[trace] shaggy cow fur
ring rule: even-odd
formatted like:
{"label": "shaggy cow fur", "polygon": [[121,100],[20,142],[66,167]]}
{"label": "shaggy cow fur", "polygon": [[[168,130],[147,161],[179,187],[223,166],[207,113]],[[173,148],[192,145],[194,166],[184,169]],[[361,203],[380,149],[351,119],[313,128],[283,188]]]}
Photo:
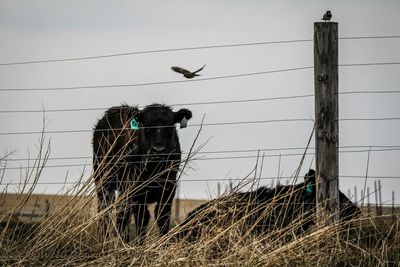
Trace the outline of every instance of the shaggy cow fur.
{"label": "shaggy cow fur", "polygon": [[[179,229],[183,229],[179,233],[180,238],[187,238],[192,241],[195,240],[205,233],[207,228],[215,226],[224,229],[228,225],[236,224],[240,226],[241,233],[250,232],[259,234],[290,226],[292,231],[298,234],[307,230],[311,225],[315,224],[314,215],[316,209],[315,170],[310,170],[305,176],[305,181],[299,184],[283,186],[281,185],[274,188],[270,188],[262,187],[254,191],[248,192],[236,192],[228,195],[208,202],[200,206],[188,214],[187,218],[181,223]],[[360,214],[360,210],[340,191],[340,219],[347,220]]]}
{"label": "shaggy cow fur", "polygon": [[[169,229],[172,200],[175,194],[176,177],[181,157],[181,150],[175,124],[184,119],[188,120],[193,116],[189,110],[184,109],[174,112],[167,106],[153,103],[142,110],[126,105],[114,107],[107,110],[95,127],[93,135],[93,155],[94,175],[99,205],[99,212],[104,211],[100,225],[102,235],[106,237],[110,229],[111,223],[111,205],[116,205],[116,223],[117,229],[125,241],[130,241],[127,226],[133,213],[136,224],[136,233],[141,243],[143,242],[150,216],[147,207],[148,203],[156,203],[155,216],[161,234],[167,233]],[[115,200],[115,191],[119,192],[119,198]]]}

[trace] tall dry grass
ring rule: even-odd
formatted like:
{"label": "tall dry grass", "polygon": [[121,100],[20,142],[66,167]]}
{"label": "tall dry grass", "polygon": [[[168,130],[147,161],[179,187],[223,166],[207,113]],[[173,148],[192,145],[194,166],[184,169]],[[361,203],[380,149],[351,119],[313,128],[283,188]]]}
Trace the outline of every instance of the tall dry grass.
{"label": "tall dry grass", "polygon": [[[37,266],[400,266],[400,238],[398,217],[394,223],[385,217],[377,218],[362,217],[345,223],[340,223],[324,228],[313,227],[305,232],[296,231],[306,221],[315,221],[314,215],[310,214],[284,227],[277,226],[262,234],[256,234],[251,230],[256,226],[247,224],[247,219],[255,212],[250,208],[245,208],[241,218],[234,220],[225,220],[223,211],[218,214],[221,223],[205,227],[199,239],[193,242],[184,238],[177,238],[178,234],[191,225],[176,225],[166,236],[158,236],[155,225],[151,224],[145,243],[140,246],[134,241],[127,243],[122,242],[120,236],[114,232],[106,241],[99,236],[98,225],[104,212],[90,214],[82,217],[87,210],[92,209],[93,202],[86,196],[94,196],[95,192],[92,179],[83,184],[79,182],[66,193],[74,196],[57,211],[42,217],[36,222],[27,223],[20,221],[16,215],[23,207],[28,196],[32,193],[45,165],[50,151],[43,138],[40,144],[40,149],[36,159],[23,180],[20,200],[0,216],[0,265]],[[240,192],[250,182],[254,184],[250,188],[257,185],[257,176],[247,178],[230,193]],[[2,177],[4,175],[7,157],[2,160]],[[220,198],[210,209],[223,205],[217,202],[227,198]],[[274,207],[266,207],[266,212]]]}

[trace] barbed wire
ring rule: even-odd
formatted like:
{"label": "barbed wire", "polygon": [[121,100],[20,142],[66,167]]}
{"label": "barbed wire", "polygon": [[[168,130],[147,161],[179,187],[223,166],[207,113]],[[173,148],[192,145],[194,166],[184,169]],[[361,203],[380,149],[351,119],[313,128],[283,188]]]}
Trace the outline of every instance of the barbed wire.
{"label": "barbed wire", "polygon": [[[7,62],[0,63],[0,66],[27,65],[29,64],[50,63],[61,62],[89,60],[128,56],[146,54],[159,53],[174,52],[194,50],[201,50],[223,48],[243,47],[250,46],[270,45],[275,44],[299,43],[312,42],[314,39],[298,39],[296,40],[285,40],[271,41],[253,42],[230,44],[209,45],[203,46],[182,47],[178,48],[161,49],[149,50],[126,52],[115,53],[99,55],[77,57],[52,59],[36,60],[27,61]],[[400,36],[396,35],[388,35],[384,36],[359,36],[339,37],[339,40],[353,40],[376,39],[396,39],[400,38]]]}
{"label": "barbed wire", "polygon": [[[314,97],[314,94],[307,94],[303,95],[281,96],[275,97],[259,98],[247,99],[229,100],[211,101],[197,102],[181,103],[171,104],[170,107],[183,106],[209,105],[220,104],[245,103],[250,102],[270,101],[277,100],[281,100],[294,99]],[[106,110],[110,107],[95,107],[93,108],[84,108],[56,109],[52,109],[30,110],[0,110],[0,113],[31,113],[63,112],[89,111]],[[128,106],[126,107],[121,107],[121,109],[128,108],[126,109],[132,108]],[[137,108],[143,108],[146,106],[140,106]],[[397,92],[400,93],[400,91]]]}
{"label": "barbed wire", "polygon": [[36,91],[68,91],[73,90],[92,89],[113,88],[136,87],[148,86],[169,84],[186,83],[206,81],[215,80],[235,78],[241,77],[261,75],[267,74],[287,72],[301,70],[310,69],[314,68],[311,66],[307,66],[305,67],[298,67],[283,69],[255,72],[246,73],[229,75],[217,76],[205,78],[191,79],[180,80],[162,81],[151,82],[143,83],[121,84],[97,85],[80,86],[62,87],[35,88],[0,88],[0,92],[13,92]]}
{"label": "barbed wire", "polygon": [[[314,123],[314,120],[311,118],[293,118],[289,119],[277,119],[265,120],[245,121],[223,122],[208,123],[198,124],[192,124],[186,126],[188,127],[198,127],[221,126],[234,125],[253,124],[274,123],[297,122],[310,122]],[[120,131],[125,130],[122,128],[114,128],[110,129],[88,129],[66,130],[51,130],[31,131],[9,132],[0,132],[0,136],[3,135],[18,135],[41,134],[55,134],[78,133],[103,132],[110,131]],[[387,121],[400,120],[400,117],[380,117],[376,118],[345,118],[339,119],[339,123],[341,121],[345,122],[346,121]],[[178,126],[174,125],[172,126],[154,126],[140,127],[140,129],[165,128],[175,128]]]}
{"label": "barbed wire", "polygon": [[382,121],[399,120],[400,118],[398,117],[383,117],[379,118],[347,118],[339,119],[339,121]]}
{"label": "barbed wire", "polygon": [[[14,92],[37,91],[68,91],[73,90],[92,89],[113,88],[136,87],[159,85],[167,84],[186,83],[216,80],[243,77],[268,74],[279,73],[302,70],[311,69],[315,68],[312,66],[304,66],[302,67],[298,67],[265,71],[238,74],[218,76],[202,78],[181,80],[161,81],[142,83],[120,84],[98,85],[77,86],[65,87],[58,87],[36,88],[0,88],[0,92]],[[373,62],[369,63],[355,63],[339,64],[338,67],[370,66],[395,65],[400,65],[400,62]]]}
{"label": "barbed wire", "polygon": [[[304,152],[302,153],[288,153],[272,154],[241,156],[208,157],[190,159],[186,159],[180,160],[183,162],[187,160],[190,161],[197,161],[220,160],[250,159],[280,157],[302,156],[305,155],[315,155],[315,152]],[[175,159],[153,159],[152,160],[150,156],[148,159],[138,160],[122,160],[122,158],[120,162],[113,162],[111,163],[105,162],[105,163],[99,166],[107,167],[107,163],[111,166],[126,166],[126,164],[136,164],[159,163],[173,163],[179,161]],[[370,149],[338,151],[341,153],[357,153],[372,152],[395,151],[400,151],[400,147],[392,148]],[[81,163],[79,164],[67,164],[49,165],[45,165],[40,168],[54,168],[77,167],[82,167],[93,166],[93,163]],[[0,168],[2,170],[12,170],[31,169],[35,169],[39,167],[25,166],[21,166],[19,167],[6,167]],[[132,155],[133,158],[140,157],[136,155]]]}
{"label": "barbed wire", "polygon": [[[258,180],[272,180],[282,182],[281,178],[282,179],[293,179],[296,177],[290,176],[268,176],[264,177],[258,177],[238,178],[216,177],[212,177],[197,179],[180,179],[179,182],[187,183],[196,182],[233,182],[251,180],[257,181]],[[52,182],[32,182],[27,181],[23,182],[13,182],[5,183],[7,182],[0,183],[0,185],[14,186],[15,185],[77,185],[90,184],[95,181],[74,181]],[[339,174],[339,179],[343,178],[348,179],[366,179],[366,175],[345,175]],[[370,175],[372,176],[367,176],[368,179],[373,179],[377,180],[382,179],[400,179],[400,176],[374,176]],[[120,181],[117,183],[132,183],[130,184],[136,183],[140,184],[141,183],[148,183],[151,181],[134,181],[136,182],[128,181]]]}
{"label": "barbed wire", "polygon": [[[40,207],[40,204],[25,204],[21,207],[34,207],[34,209],[28,211],[24,211],[18,213],[12,213],[15,215],[23,217],[39,216],[46,216],[45,212],[40,212],[44,208]],[[394,207],[396,208],[400,207],[400,204],[390,204],[391,199],[381,203],[365,203],[363,204],[358,201],[355,203],[352,201],[357,207],[367,209],[369,204],[370,208],[372,209],[377,207],[381,207],[386,209]],[[190,207],[194,209],[201,205],[212,201],[217,199],[206,200],[208,199],[179,199],[179,201],[184,201],[179,203],[179,207]],[[281,206],[286,205],[313,205],[317,203],[310,201],[300,202],[283,202],[280,200],[278,195],[275,200],[273,198],[269,201],[258,205],[277,205]],[[53,207],[74,207],[74,205],[69,205],[61,203],[57,203],[61,200],[56,200],[49,206]],[[17,206],[14,204],[3,203],[5,204],[0,204],[0,207],[7,208],[12,208]],[[82,209],[79,213],[82,214],[95,214],[96,212],[85,210]],[[152,204],[144,204],[136,203],[132,206],[147,206]],[[244,202],[243,205],[251,205],[251,203]],[[54,211],[50,210],[47,214],[53,214]],[[219,197],[229,197],[229,195],[222,195]],[[223,203],[230,200],[219,200]],[[185,200],[191,201],[190,202],[194,201],[197,203],[189,203]],[[384,215],[389,215],[393,215],[390,212]],[[177,204],[176,202],[173,204],[174,208]],[[92,204],[86,203],[86,206]],[[239,203],[241,201],[235,200]],[[211,202],[210,205],[214,205]],[[97,208],[94,205],[93,208]],[[183,212],[184,215],[187,212]],[[218,200],[220,198],[217,196]],[[95,201],[95,199],[92,200]]]}
{"label": "barbed wire", "polygon": [[[269,148],[247,149],[225,150],[203,151],[199,151],[194,154],[198,155],[207,154],[225,154],[248,153],[253,153],[275,151],[281,151],[300,150],[304,151],[309,150],[315,150],[315,147],[283,147],[281,148]],[[364,148],[369,150],[361,150],[360,152],[374,151],[373,148],[378,148],[390,150],[400,148],[400,145],[348,145],[344,146],[339,146],[338,149]],[[92,159],[94,156],[71,156],[67,157],[48,157],[45,161],[54,160],[67,160],[88,159]],[[153,156],[166,156],[183,155],[187,155],[190,153],[184,152],[180,153],[159,153],[151,154]],[[8,162],[36,160],[37,158],[34,159],[30,158],[4,158],[3,160]],[[120,156],[100,156],[95,158],[102,159],[106,158],[110,159],[115,158],[120,158]],[[149,154],[135,154],[136,157],[144,156],[148,156]],[[45,160],[44,158],[38,158],[38,160]],[[341,150],[344,154],[346,150]],[[376,150],[377,151],[381,150]]]}
{"label": "barbed wire", "polygon": [[364,66],[373,66],[390,65],[399,65],[400,63],[400,62],[374,62],[372,63],[352,63],[338,64],[339,67],[347,67]]}
{"label": "barbed wire", "polygon": [[[203,81],[241,77],[298,70],[311,69],[314,67],[300,67],[296,68],[286,69],[230,75],[181,81],[166,81],[135,84],[107,85],[67,87],[39,88],[28,88],[0,89],[0,92],[13,91],[53,91],[87,89],[103,88],[132,87],[175,83]],[[312,39],[304,40],[297,40],[269,42],[223,45],[170,49],[147,51],[132,52],[88,57],[60,59],[32,61],[4,63],[0,63],[0,66],[28,64],[51,62],[72,61],[111,57],[138,54],[168,52],[188,50],[216,48],[270,44],[304,42],[311,42]],[[304,98],[314,97],[310,94],[304,95],[281,97],[221,101],[200,102],[181,104],[175,104],[171,106],[188,105],[203,105],[220,104],[241,103],[261,101]],[[0,111],[0,113],[15,113],[54,112],[89,111],[90,110],[104,110],[108,108],[80,108],[76,109],[33,110],[24,110],[20,111],[10,110],[6,110]],[[288,119],[286,120],[248,121],[236,122],[226,122],[203,124],[202,126],[230,125],[275,122],[304,121],[314,121],[311,119]],[[373,63],[358,63],[340,64],[339,67],[373,66],[388,65],[398,65],[400,62],[377,62]],[[47,131],[8,133],[0,133],[0,135],[15,134],[27,134],[58,133],[85,132],[91,132],[94,130],[65,130],[63,131]],[[384,118],[350,118],[340,119],[340,121],[380,121],[399,120],[400,118],[396,117],[388,117]],[[400,91],[376,91],[340,92],[339,95],[352,94],[367,94],[400,93]],[[195,160],[212,160],[258,158],[263,157],[258,155],[256,156],[248,156],[228,157],[200,158]],[[400,38],[400,36],[378,37],[350,37],[338,38],[343,40],[360,39],[385,38]],[[390,149],[349,151],[340,151],[340,153],[350,153],[374,151],[381,151],[400,150],[397,148],[391,147]],[[400,176],[368,176],[369,179],[400,179]],[[291,153],[287,154],[265,155],[265,157],[296,156],[304,155],[304,153]],[[358,179],[366,179],[365,175],[361,176],[351,175],[340,175],[341,178]],[[206,181],[218,181],[218,179],[214,179],[208,178],[211,180],[203,179],[180,180],[185,182]],[[43,167],[87,166],[93,164],[84,164],[82,165],[52,165]],[[244,179],[222,178],[218,178],[222,181],[229,181],[242,180]],[[260,177],[259,179],[285,179],[285,177]],[[257,149],[252,151],[248,150],[245,152],[267,151]],[[29,168],[33,167],[17,167],[14,169]],[[203,153],[221,153],[217,151],[210,152]],[[307,152],[306,156],[315,154]],[[50,184],[48,183],[35,183],[38,184]],[[19,186],[22,183],[14,183]],[[80,157],[84,159],[90,157]],[[13,185],[13,183],[8,183],[8,185]],[[195,124],[193,127],[200,126]],[[66,184],[65,183],[55,183],[57,184]],[[235,154],[240,152],[231,152]],[[0,168],[4,170],[9,168]],[[60,159],[66,159],[65,157]]]}
{"label": "barbed wire", "polygon": [[[258,205],[267,205],[271,204],[278,205],[306,205],[315,204],[317,203],[312,201],[296,202],[281,202],[285,200],[282,196],[278,195],[275,198]],[[179,204],[180,207],[191,207],[196,208],[202,204],[218,199],[213,199],[209,200],[205,199],[183,199],[179,198],[180,203]],[[400,204],[390,204],[392,198],[381,203],[369,203],[370,207],[373,208],[382,206],[383,208],[400,207]],[[51,203],[51,207],[74,207],[74,205],[69,205],[64,203],[56,203],[61,200],[55,200]],[[41,212],[41,207],[37,204],[25,204],[21,207],[35,207],[34,211]],[[30,216],[30,213],[36,215],[40,215],[45,216],[45,213],[33,213],[33,209],[25,212],[30,212],[27,214],[14,214],[21,216]],[[367,203],[362,204],[359,200],[356,203],[352,202],[358,206],[356,207],[368,208]],[[0,207],[14,207],[18,205],[5,203],[0,205]],[[132,206],[147,206],[152,204],[146,204],[136,203]],[[185,202],[185,200],[200,202],[195,204],[191,203]],[[250,205],[255,203],[242,202],[243,205]],[[220,200],[222,203],[230,201],[225,199],[226,200]],[[219,197],[229,197],[229,195],[222,195]],[[172,205],[175,207],[177,205],[176,202]],[[97,201],[94,197],[92,201]],[[237,203],[241,203],[238,198]],[[90,205],[90,203],[86,203],[86,205]],[[48,214],[52,214],[51,210]],[[384,215],[391,215],[390,213]],[[280,200],[281,196],[283,200]],[[210,205],[214,205],[211,202]],[[80,213],[84,211],[83,209]],[[86,211],[89,213],[91,211]],[[96,206],[93,207],[96,208]]]}
{"label": "barbed wire", "polygon": [[[220,126],[227,125],[250,124],[270,123],[291,122],[313,122],[313,120],[309,118],[294,118],[292,119],[280,119],[266,120],[246,121],[224,122],[209,123],[197,124],[192,124],[186,126],[188,127],[197,127]],[[10,135],[39,134],[53,134],[76,133],[85,133],[90,132],[119,131],[123,130],[123,128],[114,128],[112,129],[89,129],[67,130],[32,131],[20,132],[4,132],[0,133],[0,135]],[[171,126],[154,126],[140,127],[140,129],[165,128],[175,128],[178,126],[173,125]]]}
{"label": "barbed wire", "polygon": [[376,90],[372,91],[366,90],[361,90],[359,91],[344,91],[337,93],[340,95],[357,94],[396,94],[400,93],[400,90],[381,90],[383,91]]}
{"label": "barbed wire", "polygon": [[[307,147],[287,147],[285,148],[273,148],[253,149],[227,150],[205,151],[199,151],[194,154],[223,154],[246,153],[272,151],[277,151],[300,150],[305,150]],[[45,160],[64,160],[87,159],[92,159],[92,156],[78,156],[74,157],[51,157]],[[187,155],[187,152],[183,152],[181,153],[160,153],[150,154],[153,156],[171,156],[183,154],[181,155]],[[27,158],[8,158],[4,161],[21,161],[32,160]],[[119,158],[119,156],[106,156],[102,157],[97,157],[98,159],[111,158]],[[135,156],[149,156],[149,154],[135,154]],[[372,146],[363,146],[361,147],[368,148]],[[314,148],[307,148],[310,150],[314,150]],[[400,146],[390,146],[393,147],[400,147]]]}
{"label": "barbed wire", "polygon": [[[266,45],[275,44],[294,43],[311,42],[313,39],[299,39],[297,40],[285,40],[277,41],[255,42],[246,43],[228,44],[215,45],[201,46],[185,47],[177,48],[161,49],[149,50],[137,51],[117,53],[89,56],[66,58],[39,60],[13,62],[0,63],[0,67],[1,66],[24,65],[29,64],[48,63],[61,62],[73,61],[90,60],[97,59],[118,57],[136,55],[157,53],[176,52],[181,51],[196,50],[200,50],[222,48],[240,47],[247,46],[251,46]],[[395,38],[394,36],[390,38]]]}
{"label": "barbed wire", "polygon": [[[275,97],[259,98],[248,99],[228,100],[211,101],[197,102],[179,103],[171,104],[170,107],[185,106],[208,105],[242,103],[267,101],[284,100],[314,97],[314,94],[306,94],[302,95],[282,96]],[[92,111],[106,110],[110,107],[93,107],[89,108],[77,108],[55,109],[42,109],[20,110],[0,110],[0,114],[5,113],[42,113],[65,112],[69,112]],[[339,92],[338,95],[365,94],[400,94],[400,90],[394,90],[372,91],[367,91],[349,91]],[[146,106],[138,106],[138,108],[143,108]],[[121,109],[131,107],[121,107]]]}

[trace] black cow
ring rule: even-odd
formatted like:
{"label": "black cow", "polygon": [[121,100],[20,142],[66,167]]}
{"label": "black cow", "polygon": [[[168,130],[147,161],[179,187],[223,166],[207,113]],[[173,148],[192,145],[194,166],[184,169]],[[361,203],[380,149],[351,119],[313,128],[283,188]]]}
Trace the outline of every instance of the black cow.
{"label": "black cow", "polygon": [[[97,192],[99,212],[104,212],[100,221],[100,228],[103,236],[107,237],[111,223],[112,204],[116,205],[116,226],[124,241],[129,241],[129,233],[127,226],[133,213],[136,224],[136,232],[140,243],[143,243],[150,216],[147,208],[147,204],[156,202],[155,215],[160,234],[166,234],[169,230],[172,200],[175,194],[176,186],[176,177],[181,158],[181,150],[178,135],[175,127],[176,123],[188,120],[192,117],[192,112],[184,108],[174,113],[169,106],[158,104],[152,104],[141,110],[135,107],[125,105],[109,108],[98,122],[94,129],[93,138],[93,160],[94,178]],[[115,191],[119,191],[119,198],[115,200]]]}
{"label": "black cow", "polygon": [[[305,176],[305,181],[299,184],[283,186],[281,185],[274,188],[261,187],[255,191],[245,192],[235,192],[228,195],[210,201],[205,203],[189,213],[187,217],[179,226],[178,236],[181,238],[185,237],[192,241],[200,237],[202,233],[214,226],[225,228],[229,225],[236,223],[241,226],[243,233],[249,230],[253,233],[260,234],[276,229],[281,229],[290,225],[292,231],[299,234],[307,230],[311,225],[315,224],[315,219],[314,215],[316,208],[315,171],[311,169]],[[359,215],[360,211],[343,193],[339,191],[340,213],[341,220],[348,220]]]}

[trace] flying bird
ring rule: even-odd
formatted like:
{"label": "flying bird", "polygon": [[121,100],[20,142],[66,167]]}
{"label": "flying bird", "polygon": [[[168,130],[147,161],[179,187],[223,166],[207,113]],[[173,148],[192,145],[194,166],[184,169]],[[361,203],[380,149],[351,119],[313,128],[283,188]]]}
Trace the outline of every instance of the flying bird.
{"label": "flying bird", "polygon": [[332,17],[331,11],[330,10],[326,11],[326,12],[323,16],[322,21],[323,19],[326,23],[326,21],[330,21]]}
{"label": "flying bird", "polygon": [[201,68],[193,72],[190,71],[180,67],[174,66],[171,67],[172,70],[178,73],[182,73],[185,78],[191,79],[197,76],[199,76],[201,75],[196,73],[200,72],[205,66],[204,64]]}

